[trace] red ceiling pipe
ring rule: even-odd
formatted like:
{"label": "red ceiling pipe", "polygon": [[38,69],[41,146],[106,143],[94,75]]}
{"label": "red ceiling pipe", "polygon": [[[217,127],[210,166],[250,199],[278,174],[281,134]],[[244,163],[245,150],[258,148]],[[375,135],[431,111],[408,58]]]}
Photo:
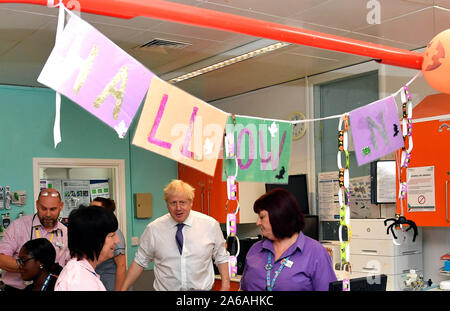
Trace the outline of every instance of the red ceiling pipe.
{"label": "red ceiling pipe", "polygon": [[[191,25],[244,34],[252,36],[331,50],[368,57],[385,64],[414,69],[421,70],[423,59],[423,54],[406,50],[391,47],[313,31],[256,19],[175,3],[159,0],[63,0],[64,4],[70,9],[78,7],[83,12],[120,18],[129,19],[140,16],[164,20]],[[42,5],[48,6],[48,2],[57,4],[58,0],[0,0],[0,3],[22,3]]]}

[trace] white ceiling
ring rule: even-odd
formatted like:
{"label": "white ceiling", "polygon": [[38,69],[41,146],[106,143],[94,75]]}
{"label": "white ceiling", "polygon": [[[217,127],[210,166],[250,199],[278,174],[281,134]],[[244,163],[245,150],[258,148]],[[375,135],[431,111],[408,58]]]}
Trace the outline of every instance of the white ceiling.
{"label": "white ceiling", "polygon": [[[367,15],[371,9],[366,8],[368,0],[167,0],[184,4],[258,19],[389,46],[409,50],[425,47],[436,34],[450,27],[450,0],[378,0],[381,5],[381,24],[368,24]],[[90,14],[82,13],[81,17],[90,23],[106,36],[160,77],[167,79],[173,76],[173,72],[188,73],[184,67],[195,68],[197,61],[208,65],[208,59],[218,59],[222,53],[261,39],[246,35],[197,27],[142,17],[126,20]],[[175,84],[181,88],[203,100],[208,101],[226,97],[369,60],[369,58],[299,45],[290,46]],[[57,9],[25,4],[0,4],[0,84],[42,86],[36,80],[54,44],[57,21]],[[182,49],[173,49],[161,47],[153,49],[135,49],[155,38],[185,42],[192,44]]]}

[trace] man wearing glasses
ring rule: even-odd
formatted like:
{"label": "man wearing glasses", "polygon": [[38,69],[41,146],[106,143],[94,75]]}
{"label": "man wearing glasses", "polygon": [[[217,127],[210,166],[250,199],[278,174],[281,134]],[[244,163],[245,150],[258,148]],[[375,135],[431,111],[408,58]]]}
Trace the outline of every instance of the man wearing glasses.
{"label": "man wearing glasses", "polygon": [[141,237],[139,247],[134,260],[131,264],[121,290],[128,290],[140,276],[145,268],[153,261],[155,274],[154,289],[160,291],[212,290],[215,278],[212,258],[218,268],[221,278],[221,290],[229,290],[230,280],[228,269],[228,262],[229,256],[225,246],[225,240],[219,224],[214,218],[192,210],[194,195],[194,189],[188,184],[180,180],[173,180],[164,190],[164,199],[167,205],[168,213],[152,222],[148,225]]}
{"label": "man wearing glasses", "polygon": [[5,291],[23,290],[26,287],[19,272],[26,262],[17,261],[19,251],[24,243],[30,240],[38,238],[46,238],[54,245],[56,252],[56,262],[63,267],[70,259],[70,254],[67,245],[67,227],[58,221],[59,216],[64,204],[61,200],[59,192],[54,189],[48,188],[41,191],[36,202],[37,214],[24,216],[12,222],[5,232],[5,236],[0,242],[0,268],[4,270],[2,280],[5,284]]}

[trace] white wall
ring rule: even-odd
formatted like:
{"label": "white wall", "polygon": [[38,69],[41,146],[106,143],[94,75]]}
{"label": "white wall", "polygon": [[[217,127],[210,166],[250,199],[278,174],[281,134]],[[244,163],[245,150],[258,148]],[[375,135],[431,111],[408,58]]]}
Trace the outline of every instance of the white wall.
{"label": "white wall", "polygon": [[[375,62],[367,62],[311,77],[279,85],[216,101],[211,104],[227,112],[242,115],[285,120],[292,111],[301,111],[309,118],[313,118],[313,85],[373,70],[379,70],[379,81],[380,99],[396,92],[416,75],[419,71],[384,65],[380,65]],[[423,232],[424,254],[424,277],[436,283],[448,278],[439,274],[439,269],[444,264],[439,260],[440,256],[450,251],[450,228],[424,227]],[[315,176],[314,163],[314,136],[312,123],[307,129],[307,134],[299,140],[292,142],[290,170],[290,174],[306,173],[310,176]],[[265,192],[264,183],[246,183],[241,187],[240,194],[242,199],[241,206],[251,207],[255,199]],[[417,104],[428,95],[436,93],[427,83],[421,75],[409,87],[413,99],[413,103]],[[394,205],[384,205],[382,214],[389,217],[394,214]],[[310,197],[315,198],[315,182],[314,178],[309,179]],[[310,202],[315,203],[315,199],[310,199]],[[312,212],[315,213],[315,206],[313,206]],[[246,209],[247,213],[253,212]]]}
{"label": "white wall", "polygon": [[41,168],[40,173],[40,178],[57,179],[112,179],[112,169],[106,168]]}

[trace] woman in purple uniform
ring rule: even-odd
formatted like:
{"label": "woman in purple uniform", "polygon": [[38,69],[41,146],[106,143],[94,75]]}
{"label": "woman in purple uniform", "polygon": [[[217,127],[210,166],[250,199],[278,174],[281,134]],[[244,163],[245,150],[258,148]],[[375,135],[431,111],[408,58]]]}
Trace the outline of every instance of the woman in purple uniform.
{"label": "woman in purple uniform", "polygon": [[240,290],[251,291],[328,291],[329,283],[337,280],[332,265],[331,259],[327,251],[319,242],[304,235],[302,231],[304,224],[304,217],[298,204],[292,194],[285,190],[280,188],[274,189],[258,198],[254,204],[254,211],[259,215],[256,223],[260,228],[264,238],[253,245],[247,254],[245,266],[240,284]]}

